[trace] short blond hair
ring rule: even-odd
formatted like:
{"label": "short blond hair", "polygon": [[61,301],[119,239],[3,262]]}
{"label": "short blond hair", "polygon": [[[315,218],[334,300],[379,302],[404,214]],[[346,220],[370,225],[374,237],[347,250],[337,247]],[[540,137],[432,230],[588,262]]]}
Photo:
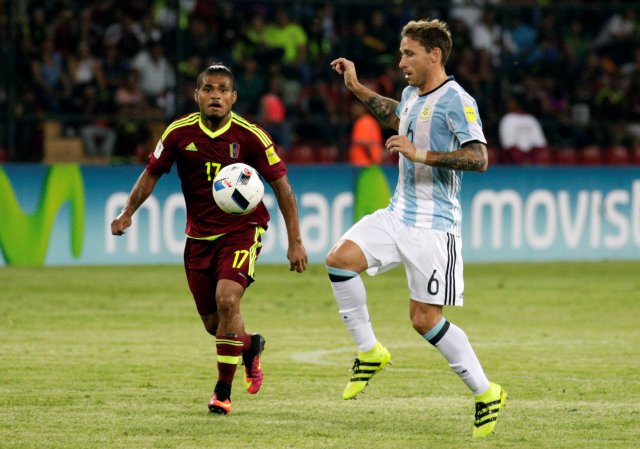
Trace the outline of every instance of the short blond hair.
{"label": "short blond hair", "polygon": [[442,66],[446,63],[451,52],[452,44],[452,38],[447,24],[437,19],[430,20],[425,18],[424,20],[412,21],[408,22],[403,28],[401,34],[401,38],[408,37],[419,42],[425,49],[430,51],[434,48],[440,48],[442,55]]}

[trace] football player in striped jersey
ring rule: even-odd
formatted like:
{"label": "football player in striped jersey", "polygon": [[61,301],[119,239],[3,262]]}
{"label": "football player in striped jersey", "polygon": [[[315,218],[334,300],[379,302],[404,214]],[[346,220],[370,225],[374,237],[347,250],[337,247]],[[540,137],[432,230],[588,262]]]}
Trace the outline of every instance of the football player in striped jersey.
{"label": "football player in striped jersey", "polygon": [[486,171],[488,163],[485,139],[475,100],[444,69],[453,44],[447,24],[437,19],[407,22],[401,33],[399,66],[407,83],[399,101],[381,96],[359,82],[354,63],[346,58],[338,58],[331,63],[334,70],[343,76],[345,85],[385,125],[398,132],[386,141],[386,150],[399,154],[399,174],[395,192],[388,206],[362,218],[331,249],[326,259],[327,268],[340,315],[358,348],[351,378],[342,394],[344,399],[354,398],[366,387],[370,379],[390,362],[391,352],[376,339],[368,313],[365,288],[359,273],[365,271],[372,275],[384,272],[400,264],[404,264],[409,290],[409,313],[413,327],[426,341],[438,349],[476,398],[476,418],[472,433],[474,437],[483,437],[493,432],[498,414],[506,399],[506,394],[500,385],[489,381],[464,331],[443,316],[443,306],[462,306],[464,285],[461,246],[461,221],[460,190],[463,171]]}

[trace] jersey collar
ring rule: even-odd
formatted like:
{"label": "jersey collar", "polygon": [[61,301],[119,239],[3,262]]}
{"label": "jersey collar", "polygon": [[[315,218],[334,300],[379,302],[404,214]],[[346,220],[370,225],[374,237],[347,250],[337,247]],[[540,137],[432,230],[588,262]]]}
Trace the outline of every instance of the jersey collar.
{"label": "jersey collar", "polygon": [[200,113],[198,122],[200,129],[207,135],[212,138],[215,138],[225,133],[230,127],[232,123],[233,117],[236,115],[232,112],[231,112],[229,121],[223,127],[216,131],[212,131],[205,126],[202,120],[202,116]]}
{"label": "jersey collar", "polygon": [[453,75],[449,75],[440,85],[430,91],[427,92],[423,94],[419,94],[420,97],[423,97],[428,95],[436,91],[442,87],[445,84],[451,81],[454,81],[454,77]]}

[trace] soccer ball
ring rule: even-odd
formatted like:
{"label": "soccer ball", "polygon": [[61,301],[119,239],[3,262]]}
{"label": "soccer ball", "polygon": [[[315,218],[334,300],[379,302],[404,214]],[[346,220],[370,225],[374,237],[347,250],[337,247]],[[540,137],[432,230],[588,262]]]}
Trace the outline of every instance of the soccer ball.
{"label": "soccer ball", "polygon": [[244,215],[253,211],[259,204],[262,200],[264,195],[264,186],[257,171],[249,165],[241,163],[234,163],[221,169],[215,177],[213,181],[212,191],[214,200],[220,209],[227,213],[234,215]]}

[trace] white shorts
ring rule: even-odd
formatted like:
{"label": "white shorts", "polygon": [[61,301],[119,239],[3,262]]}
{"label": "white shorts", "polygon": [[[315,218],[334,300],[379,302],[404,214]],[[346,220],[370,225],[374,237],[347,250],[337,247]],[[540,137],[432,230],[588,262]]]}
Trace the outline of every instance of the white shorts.
{"label": "white shorts", "polygon": [[464,286],[463,275],[462,245],[461,238],[452,234],[437,230],[406,225],[385,208],[364,217],[346,232],[342,238],[356,243],[362,250],[366,258],[368,266],[367,273],[373,276],[387,271],[399,265],[404,264],[411,299],[428,304],[462,306]]}

